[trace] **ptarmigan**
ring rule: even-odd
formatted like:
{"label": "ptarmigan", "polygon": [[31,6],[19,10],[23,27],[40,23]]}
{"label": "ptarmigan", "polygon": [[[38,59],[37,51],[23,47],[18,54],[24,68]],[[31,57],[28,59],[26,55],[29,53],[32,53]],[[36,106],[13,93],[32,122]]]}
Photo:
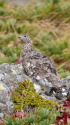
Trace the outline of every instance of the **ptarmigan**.
{"label": "ptarmigan", "polygon": [[58,74],[55,68],[52,60],[48,57],[39,52],[36,51],[32,49],[31,41],[30,37],[26,34],[22,34],[18,37],[24,44],[21,54],[20,59],[23,67],[28,76],[32,78],[32,79],[36,81],[36,83],[37,83],[45,87],[45,88],[48,87],[52,88],[56,87],[54,88],[59,88],[61,86],[61,82]]}

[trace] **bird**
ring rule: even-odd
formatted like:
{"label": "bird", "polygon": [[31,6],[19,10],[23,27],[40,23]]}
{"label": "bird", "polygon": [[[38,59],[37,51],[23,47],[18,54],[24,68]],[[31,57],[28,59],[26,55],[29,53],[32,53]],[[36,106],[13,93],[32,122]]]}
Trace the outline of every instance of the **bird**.
{"label": "bird", "polygon": [[36,82],[36,84],[43,86],[45,87],[43,88],[51,88],[50,91],[51,89],[50,94],[51,94],[54,89],[55,91],[55,87],[57,89],[61,87],[61,82],[58,72],[57,72],[53,62],[52,59],[45,55],[37,51],[32,48],[32,41],[28,34],[21,34],[17,37],[23,42],[23,46],[20,56],[20,60],[22,64],[24,70],[29,77]]}

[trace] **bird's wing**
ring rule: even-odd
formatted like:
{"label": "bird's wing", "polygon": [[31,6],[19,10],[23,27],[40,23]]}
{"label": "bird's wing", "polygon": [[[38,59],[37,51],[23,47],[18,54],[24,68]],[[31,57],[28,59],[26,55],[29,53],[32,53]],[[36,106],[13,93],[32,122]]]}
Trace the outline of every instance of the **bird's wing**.
{"label": "bird's wing", "polygon": [[37,63],[40,64],[46,68],[47,67],[52,71],[50,72],[57,74],[56,71],[54,64],[52,59],[51,59],[47,56],[46,56],[41,53],[36,51],[32,51],[31,55],[30,53],[30,58],[38,61],[41,61]]}
{"label": "bird's wing", "polygon": [[44,75],[48,75],[46,74],[50,75],[48,74],[52,73],[56,75],[57,75],[57,72],[55,68],[52,60],[48,57],[44,55],[39,52],[35,51],[32,51],[29,56],[28,62],[29,64],[28,63],[29,67],[29,73],[30,71],[34,73],[32,74],[37,74],[35,75],[40,74],[43,76]]}

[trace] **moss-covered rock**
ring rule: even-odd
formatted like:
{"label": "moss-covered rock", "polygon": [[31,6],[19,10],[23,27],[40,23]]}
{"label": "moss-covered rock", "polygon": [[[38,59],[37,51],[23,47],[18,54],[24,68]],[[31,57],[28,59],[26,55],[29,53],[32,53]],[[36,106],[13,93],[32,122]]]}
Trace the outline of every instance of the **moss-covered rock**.
{"label": "moss-covered rock", "polygon": [[17,83],[20,85],[15,89],[16,90],[12,92],[12,98],[11,99],[13,100],[14,104],[14,109],[17,110],[22,110],[26,107],[44,107],[53,108],[53,106],[57,104],[56,102],[44,99],[37,93],[35,92],[33,84],[30,80],[25,80],[22,82]]}

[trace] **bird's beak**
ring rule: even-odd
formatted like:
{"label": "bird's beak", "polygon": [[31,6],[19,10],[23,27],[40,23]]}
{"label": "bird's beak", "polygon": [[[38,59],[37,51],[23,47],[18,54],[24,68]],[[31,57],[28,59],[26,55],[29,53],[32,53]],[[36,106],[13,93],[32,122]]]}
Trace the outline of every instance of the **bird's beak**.
{"label": "bird's beak", "polygon": [[21,35],[19,35],[18,37],[22,42],[23,40],[23,39]]}
{"label": "bird's beak", "polygon": [[18,37],[21,41],[22,39],[21,35],[20,34]]}
{"label": "bird's beak", "polygon": [[17,37],[20,38],[20,36]]}

